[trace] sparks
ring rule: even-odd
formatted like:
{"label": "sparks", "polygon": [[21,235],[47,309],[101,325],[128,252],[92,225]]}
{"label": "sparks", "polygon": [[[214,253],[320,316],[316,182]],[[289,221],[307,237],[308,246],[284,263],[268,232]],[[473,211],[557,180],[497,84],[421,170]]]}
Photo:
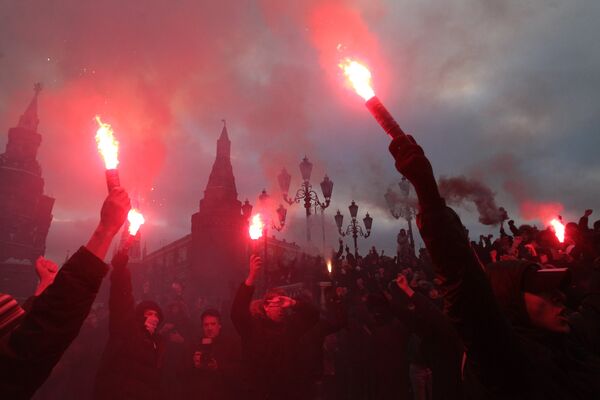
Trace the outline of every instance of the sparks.
{"label": "sparks", "polygon": [[95,118],[99,126],[95,137],[96,139],[99,151],[104,160],[106,169],[109,170],[116,169],[119,163],[118,156],[119,142],[114,138],[113,131],[110,125],[101,121],[99,116],[96,116]]}
{"label": "sparks", "polygon": [[367,101],[375,96],[374,90],[371,85],[371,81],[372,75],[368,68],[356,61],[346,57],[339,65],[339,66],[343,71],[345,75],[356,92]]}
{"label": "sparks", "polygon": [[565,237],[565,227],[563,223],[557,219],[556,218],[549,222],[550,223],[554,230],[554,232],[556,236],[560,243],[564,243]]}
{"label": "sparks", "polygon": [[263,230],[265,225],[261,218],[261,214],[257,214],[252,217],[251,225],[250,223],[249,230],[249,235],[252,240],[256,240],[262,237],[263,233]]}
{"label": "sparks", "polygon": [[131,236],[135,236],[137,233],[140,227],[145,223],[145,218],[138,210],[131,208],[128,214],[127,220],[128,218],[129,226],[128,231]]}

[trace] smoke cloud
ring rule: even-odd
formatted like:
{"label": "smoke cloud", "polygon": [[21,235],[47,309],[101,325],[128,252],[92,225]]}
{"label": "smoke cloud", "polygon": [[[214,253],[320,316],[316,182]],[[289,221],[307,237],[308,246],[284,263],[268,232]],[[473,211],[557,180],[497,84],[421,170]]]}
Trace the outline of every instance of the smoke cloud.
{"label": "smoke cloud", "polygon": [[507,219],[508,215],[505,209],[497,206],[494,193],[488,186],[481,182],[473,179],[469,179],[463,176],[456,177],[440,177],[438,184],[440,193],[450,204],[459,205],[464,205],[465,202],[473,202],[475,205],[479,214],[479,222],[485,225],[496,225]]}

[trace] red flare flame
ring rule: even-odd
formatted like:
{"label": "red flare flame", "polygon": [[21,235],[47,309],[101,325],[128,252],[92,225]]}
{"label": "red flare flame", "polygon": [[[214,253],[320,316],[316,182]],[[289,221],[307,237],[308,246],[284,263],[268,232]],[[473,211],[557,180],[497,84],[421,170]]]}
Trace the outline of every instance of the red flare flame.
{"label": "red flare flame", "polygon": [[119,163],[118,156],[119,142],[114,137],[112,128],[110,124],[103,123],[98,115],[95,118],[99,126],[95,137],[99,152],[103,158],[105,163],[106,170],[116,169]]}
{"label": "red flare flame", "polygon": [[333,273],[332,272],[332,264],[331,260],[328,260],[327,263],[327,269],[329,274]]}
{"label": "red flare flame", "polygon": [[261,218],[261,214],[256,214],[252,217],[251,222],[249,228],[249,235],[252,240],[256,240],[262,237],[265,225]]}
{"label": "red flare flame", "polygon": [[140,228],[145,222],[145,219],[143,215],[137,210],[132,208],[129,212],[127,217],[129,224],[128,231],[131,236],[135,236]]}
{"label": "red flare flame", "polygon": [[559,220],[555,218],[550,221],[550,224],[553,228],[555,234],[560,243],[564,243],[565,237],[565,225]]}
{"label": "red flare flame", "polygon": [[366,101],[367,101],[376,95],[375,94],[371,82],[372,75],[368,68],[364,65],[356,61],[349,58],[346,58],[340,62],[339,66],[343,71],[349,82],[355,91]]}

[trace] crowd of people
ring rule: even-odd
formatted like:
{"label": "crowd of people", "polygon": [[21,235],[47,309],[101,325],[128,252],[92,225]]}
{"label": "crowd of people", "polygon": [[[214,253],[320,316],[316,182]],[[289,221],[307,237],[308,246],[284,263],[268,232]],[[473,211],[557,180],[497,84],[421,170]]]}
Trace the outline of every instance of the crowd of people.
{"label": "crowd of people", "polygon": [[[260,255],[251,255],[246,279],[240,283],[230,307],[223,309],[186,304],[182,284],[174,283],[171,298],[159,304],[149,299],[135,300],[126,252],[116,253],[109,266],[102,261],[130,206],[127,194],[120,188],[113,190],[103,205],[100,224],[89,241],[60,268],[43,258],[35,265],[41,282],[32,299],[21,307],[7,295],[0,296],[0,391],[2,398],[69,399],[451,399],[592,399],[600,397],[600,220],[589,226],[592,210],[586,210],[578,223],[567,223],[564,242],[558,240],[554,231],[508,221],[496,237],[484,235],[473,241],[459,218],[440,196],[429,160],[411,136],[400,136],[389,145],[398,171],[413,183],[419,202],[418,226],[426,247],[416,253],[404,230],[399,233],[397,255],[385,255],[374,247],[364,256],[352,252],[341,242],[328,258],[333,266],[329,272],[324,259],[304,257],[299,266],[305,273],[294,274],[286,270],[268,279],[271,285],[260,297],[255,295],[258,282],[266,278]],[[108,308],[92,307],[101,281],[111,269]]]}

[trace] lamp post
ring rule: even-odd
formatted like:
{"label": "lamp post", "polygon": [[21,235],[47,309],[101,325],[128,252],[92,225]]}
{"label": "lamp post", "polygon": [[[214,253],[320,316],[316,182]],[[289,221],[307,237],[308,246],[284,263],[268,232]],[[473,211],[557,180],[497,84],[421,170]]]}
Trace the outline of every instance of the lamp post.
{"label": "lamp post", "polygon": [[401,195],[400,199],[390,188],[385,194],[384,197],[392,215],[395,219],[404,218],[408,224],[408,229],[409,243],[413,256],[415,253],[415,246],[412,225],[412,221],[417,212],[411,204],[409,200],[410,192],[410,182],[403,176],[399,184]]}
{"label": "lamp post", "polygon": [[273,221],[271,209],[270,211],[268,202],[270,197],[264,188],[258,198],[258,203],[263,212],[264,222],[263,234],[264,242],[264,258],[263,263],[265,267],[265,274],[267,287],[269,287],[269,271],[267,262],[268,254],[267,252],[268,248],[268,229],[270,228],[278,231],[282,230],[285,224],[287,215],[287,210],[281,203],[276,210],[277,217],[277,221]]}
{"label": "lamp post", "polygon": [[325,242],[324,213],[325,208],[329,207],[333,188],[333,180],[332,182],[326,174],[320,185],[324,200],[322,202],[317,194],[312,188],[310,181],[313,165],[305,156],[299,166],[303,182],[293,198],[288,197],[291,181],[291,176],[284,167],[277,178],[283,197],[284,201],[290,205],[302,202],[306,211],[307,231],[307,241],[311,242],[311,237],[309,219],[313,207],[316,211],[319,207],[322,215],[323,247]]}
{"label": "lamp post", "polygon": [[351,216],[351,223],[346,227],[345,231],[342,230],[343,222],[343,216],[338,209],[338,211],[334,217],[339,233],[342,237],[352,234],[354,245],[355,258],[358,258],[358,253],[357,240],[358,236],[366,238],[370,236],[373,220],[371,216],[367,213],[363,221],[365,228],[364,232],[357,219],[358,210],[358,206],[353,200],[351,204],[348,208]]}

